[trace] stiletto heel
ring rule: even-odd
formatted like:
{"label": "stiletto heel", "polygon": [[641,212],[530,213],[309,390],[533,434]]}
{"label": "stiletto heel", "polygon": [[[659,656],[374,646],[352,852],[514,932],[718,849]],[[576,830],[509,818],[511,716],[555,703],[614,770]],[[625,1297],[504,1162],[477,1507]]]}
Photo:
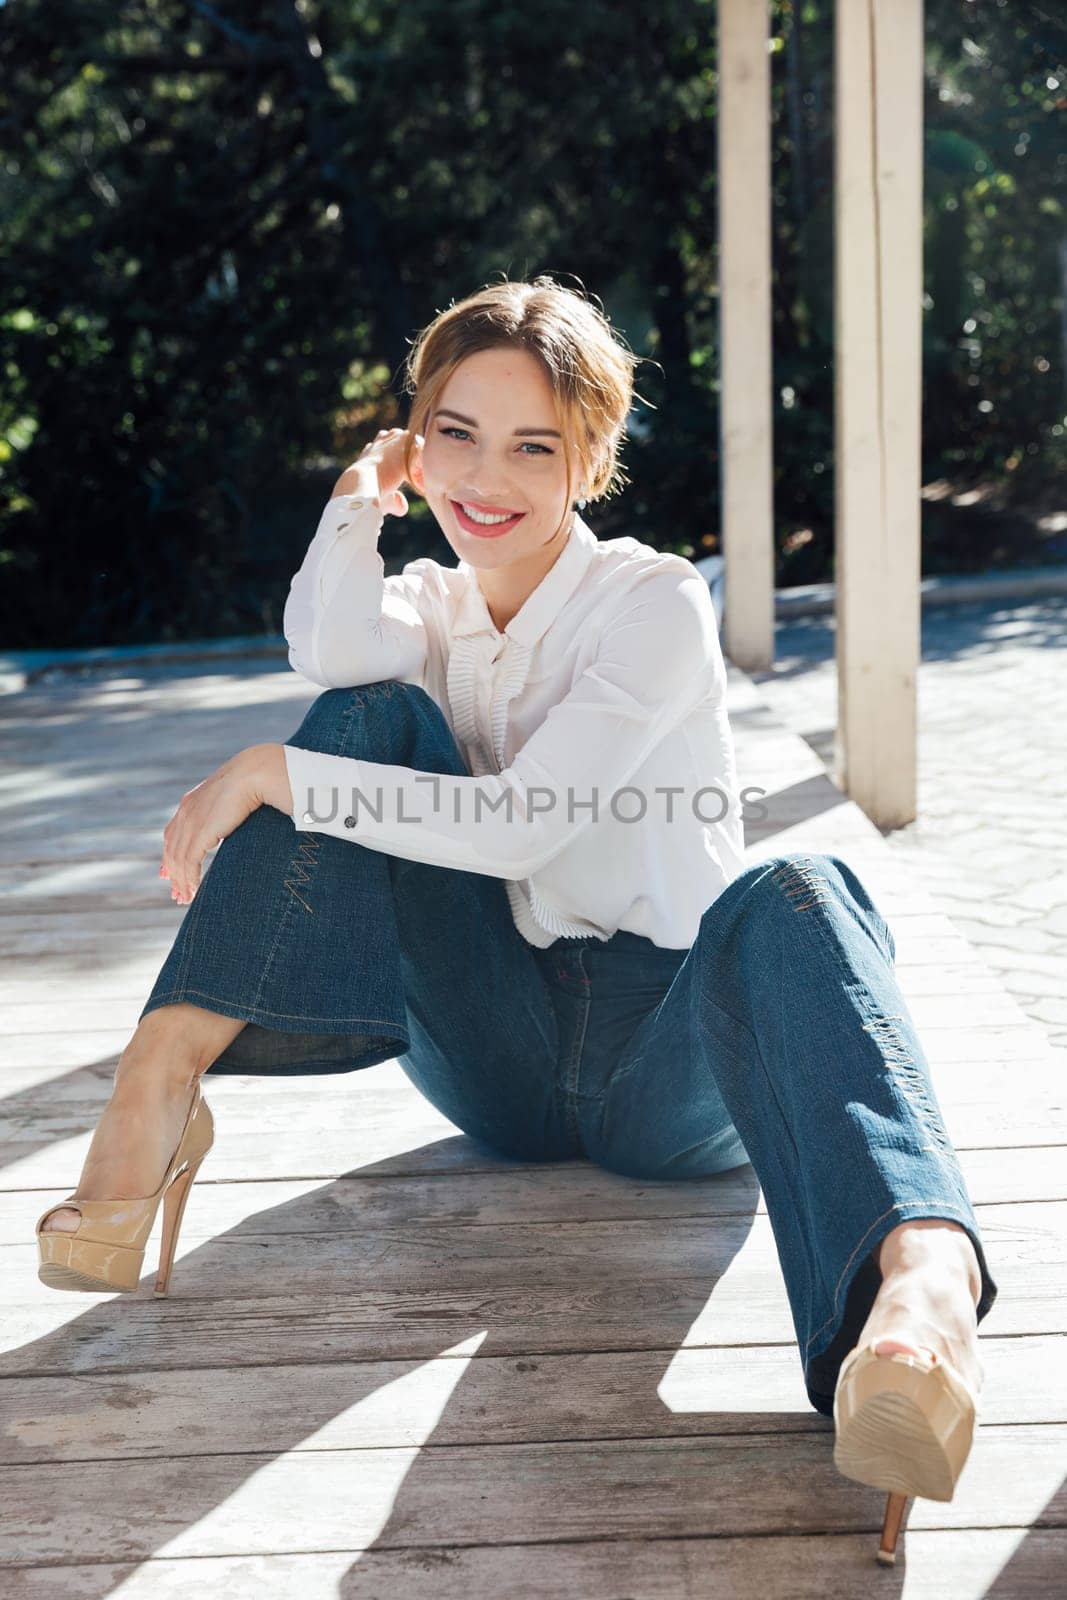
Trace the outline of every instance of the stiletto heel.
{"label": "stiletto heel", "polygon": [[897,1540],[909,1495],[950,1502],[970,1451],[979,1414],[979,1400],[955,1367],[931,1350],[926,1357],[904,1352],[876,1355],[875,1348],[887,1335],[879,1335],[852,1350],[841,1365],[834,1400],[834,1464],[845,1477],[888,1491],[877,1561],[894,1565]]}
{"label": "stiletto heel", "polygon": [[895,1553],[898,1536],[907,1502],[907,1496],[890,1491],[888,1495],[879,1547],[876,1553],[876,1559],[883,1564],[895,1565]]}
{"label": "stiletto heel", "polygon": [[[38,1277],[52,1289],[127,1292],[138,1289],[146,1245],[160,1205],[163,1201],[163,1231],[155,1294],[166,1295],[180,1226],[192,1181],[214,1141],[214,1120],[197,1080],[180,1140],[157,1191],[146,1197],[80,1201],[74,1194],[48,1208],[36,1224],[39,1255]],[[43,1224],[54,1211],[67,1207],[78,1210],[82,1218],[74,1231],[43,1229]]]}
{"label": "stiletto heel", "polygon": [[191,1187],[200,1165],[198,1161],[190,1165],[181,1175],[174,1179],[164,1195],[162,1232],[159,1263],[154,1291],[154,1296],[167,1296],[180,1226]]}

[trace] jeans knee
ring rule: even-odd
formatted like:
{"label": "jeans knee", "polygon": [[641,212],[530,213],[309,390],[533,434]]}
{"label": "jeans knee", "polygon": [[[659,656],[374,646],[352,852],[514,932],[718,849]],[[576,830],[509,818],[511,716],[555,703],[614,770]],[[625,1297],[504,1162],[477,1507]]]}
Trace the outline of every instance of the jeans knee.
{"label": "jeans knee", "polygon": [[773,867],[767,874],[766,883],[786,900],[795,911],[807,910],[820,901],[828,902],[834,894],[836,886],[833,880],[839,877],[841,864],[836,857],[823,853],[793,851],[774,858],[768,865]]}
{"label": "jeans knee", "polygon": [[755,893],[760,899],[780,894],[784,886],[795,875],[798,864],[816,862],[817,857],[798,852],[787,852],[752,862],[742,869],[702,914],[700,931],[716,920],[726,907],[741,903],[748,904],[750,897]]}
{"label": "jeans knee", "polygon": [[316,697],[309,709],[308,715],[319,713],[328,719],[349,715],[371,703],[384,699],[388,701],[409,694],[417,696],[426,693],[417,686],[393,679],[384,679],[353,686],[343,686],[326,689]]}
{"label": "jeans knee", "polygon": [[296,732],[285,742],[306,750],[437,771],[451,775],[469,775],[468,767],[444,711],[434,698],[419,685],[393,678],[360,685],[327,689],[316,697]]}
{"label": "jeans knee", "polygon": [[352,687],[333,687],[324,690],[316,696],[306,714],[306,718],[315,718],[319,720],[335,720],[344,714],[353,702],[355,691]]}
{"label": "jeans knee", "polygon": [[330,687],[318,694],[308,708],[300,725],[289,742],[302,748],[340,754],[351,736],[353,718],[358,719],[372,708],[382,704],[402,710],[409,696],[421,696],[426,693],[417,686],[388,679],[355,686]]}

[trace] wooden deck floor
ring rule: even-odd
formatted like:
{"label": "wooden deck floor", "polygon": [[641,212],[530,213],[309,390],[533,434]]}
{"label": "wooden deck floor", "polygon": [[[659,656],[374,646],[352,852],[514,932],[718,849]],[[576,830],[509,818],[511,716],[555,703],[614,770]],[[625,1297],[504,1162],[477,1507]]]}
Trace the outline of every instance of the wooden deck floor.
{"label": "wooden deck floor", "polygon": [[805,742],[775,726],[749,679],[731,668],[731,707],[743,780],[773,794],[772,818],[751,842],[752,859],[794,848],[839,853],[861,874],[895,931],[900,982],[923,1038],[1001,1292],[981,1331],[986,1378],[981,1427],[953,1503],[912,1501],[894,1570],[873,1562],[884,1496],[839,1476],[832,1464],[833,1423],[810,1409],[764,1201],[750,1166],[698,1184],[635,1183],[581,1162],[531,1167],[486,1157],[424,1101],[392,1062],[350,1079],[205,1079],[218,1137],[190,1196],[168,1300],[151,1297],[158,1219],[136,1295],[59,1294],[38,1284],[33,1227],[39,1212],[72,1189],[121,1050],[183,914],[156,878],[161,830],[182,792],[245,744],[290,736],[310,699],[305,683],[267,662],[59,679],[0,701],[7,770],[1,867],[2,1032],[0,1593],[7,1600],[262,1596],[622,1600],[879,1595],[1050,1600],[1067,1571],[1067,1100],[1046,1040],[915,882],[904,881],[881,835],[833,786]]}

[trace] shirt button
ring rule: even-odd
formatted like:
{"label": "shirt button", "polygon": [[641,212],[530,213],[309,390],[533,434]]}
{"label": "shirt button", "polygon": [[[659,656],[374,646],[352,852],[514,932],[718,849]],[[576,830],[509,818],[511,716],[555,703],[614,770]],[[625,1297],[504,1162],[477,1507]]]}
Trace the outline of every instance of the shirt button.
{"label": "shirt button", "polygon": [[349,507],[354,510],[363,508],[365,502],[361,499],[354,499],[349,502]]}
{"label": "shirt button", "polygon": [[356,825],[356,820],[353,814],[344,818],[344,826],[347,828],[354,828]]}
{"label": "shirt button", "polygon": [[305,822],[312,822],[314,819],[312,811],[305,811],[302,816],[302,820]]}

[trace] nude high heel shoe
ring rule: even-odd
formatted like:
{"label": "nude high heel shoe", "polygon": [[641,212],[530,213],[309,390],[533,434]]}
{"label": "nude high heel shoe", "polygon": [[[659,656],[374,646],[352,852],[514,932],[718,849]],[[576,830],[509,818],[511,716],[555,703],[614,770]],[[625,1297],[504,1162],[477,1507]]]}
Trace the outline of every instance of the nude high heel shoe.
{"label": "nude high heel shoe", "polygon": [[932,1350],[923,1355],[900,1352],[876,1356],[874,1347],[890,1336],[883,1333],[854,1348],[841,1364],[834,1399],[834,1464],[842,1474],[858,1482],[889,1491],[877,1561],[894,1565],[897,1539],[909,1494],[949,1502],[970,1451],[980,1411],[978,1399],[956,1368]]}
{"label": "nude high heel shoe", "polygon": [[[193,1179],[214,1141],[214,1121],[198,1079],[179,1143],[157,1192],[146,1197],[80,1201],[73,1195],[51,1206],[39,1219],[36,1227],[40,1262],[37,1275],[45,1285],[61,1290],[130,1291],[138,1289],[146,1243],[163,1200],[163,1223],[159,1265],[154,1292],[157,1297],[167,1294],[179,1228]],[[81,1212],[81,1221],[74,1231],[42,1229],[45,1221],[55,1211],[68,1206]]]}

